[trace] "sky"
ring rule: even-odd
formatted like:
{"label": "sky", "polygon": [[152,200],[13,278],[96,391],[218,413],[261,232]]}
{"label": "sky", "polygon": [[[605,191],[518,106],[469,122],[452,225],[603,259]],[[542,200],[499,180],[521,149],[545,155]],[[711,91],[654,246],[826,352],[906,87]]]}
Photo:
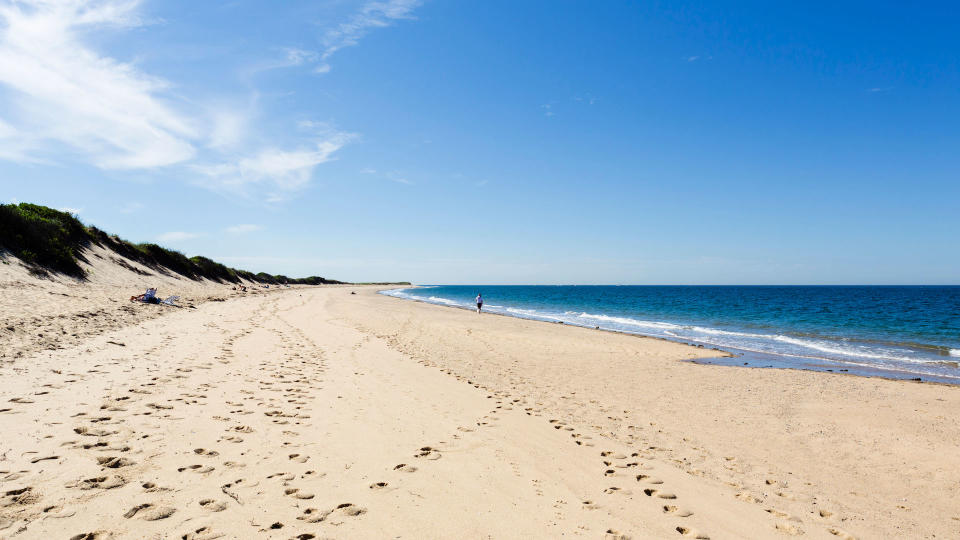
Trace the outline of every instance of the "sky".
{"label": "sky", "polygon": [[201,254],[241,269],[354,281],[399,280],[435,284],[960,284],[960,11],[953,2],[642,2],[547,0],[461,2],[445,0],[319,1],[0,0],[0,202],[33,202],[73,212],[83,221],[136,242],[155,242],[191,255]]}

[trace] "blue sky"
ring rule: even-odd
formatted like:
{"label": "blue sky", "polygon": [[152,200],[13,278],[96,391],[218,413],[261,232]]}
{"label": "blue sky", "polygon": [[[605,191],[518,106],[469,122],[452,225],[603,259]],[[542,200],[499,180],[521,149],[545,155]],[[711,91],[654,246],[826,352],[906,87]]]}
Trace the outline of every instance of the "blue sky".
{"label": "blue sky", "polygon": [[960,12],[951,3],[836,2],[697,2],[449,1],[209,2],[102,0],[0,1],[0,200],[36,202],[77,212],[81,219],[134,241],[150,241],[250,270],[354,280],[409,280],[420,283],[957,283],[960,275]]}

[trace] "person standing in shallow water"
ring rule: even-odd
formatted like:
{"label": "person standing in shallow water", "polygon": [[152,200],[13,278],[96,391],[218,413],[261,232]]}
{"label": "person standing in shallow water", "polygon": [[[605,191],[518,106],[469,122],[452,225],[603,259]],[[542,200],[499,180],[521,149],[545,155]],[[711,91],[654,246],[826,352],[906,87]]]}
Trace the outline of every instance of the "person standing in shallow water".
{"label": "person standing in shallow water", "polygon": [[482,297],[480,293],[479,292],[476,298],[477,310],[478,315],[481,312],[483,301]]}

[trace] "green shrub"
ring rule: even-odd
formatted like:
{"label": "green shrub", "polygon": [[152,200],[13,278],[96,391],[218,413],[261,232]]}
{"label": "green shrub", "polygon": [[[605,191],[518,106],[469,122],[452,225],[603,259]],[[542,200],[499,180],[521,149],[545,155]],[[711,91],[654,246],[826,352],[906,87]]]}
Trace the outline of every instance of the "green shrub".
{"label": "green shrub", "polygon": [[49,271],[67,274],[76,277],[84,277],[85,273],[79,263],[80,251],[90,240],[82,223],[71,214],[46,207],[27,203],[0,205],[0,245],[40,274]]}

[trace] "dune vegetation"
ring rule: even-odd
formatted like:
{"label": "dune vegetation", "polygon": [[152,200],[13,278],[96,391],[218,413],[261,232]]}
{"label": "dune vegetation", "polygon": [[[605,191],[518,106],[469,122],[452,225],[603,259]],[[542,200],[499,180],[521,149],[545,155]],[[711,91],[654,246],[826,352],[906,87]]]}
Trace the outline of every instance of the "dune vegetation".
{"label": "dune vegetation", "polygon": [[0,251],[7,252],[26,264],[35,274],[44,275],[50,273],[63,274],[82,279],[87,275],[81,263],[85,262],[83,250],[93,244],[107,248],[128,259],[162,272],[172,272],[194,280],[206,279],[226,283],[238,283],[242,280],[265,284],[338,284],[343,282],[316,276],[297,278],[253,272],[232,268],[203,256],[188,257],[181,252],[150,243],[134,243],[103,231],[93,226],[84,225],[75,215],[40,205],[22,203],[0,205]]}

